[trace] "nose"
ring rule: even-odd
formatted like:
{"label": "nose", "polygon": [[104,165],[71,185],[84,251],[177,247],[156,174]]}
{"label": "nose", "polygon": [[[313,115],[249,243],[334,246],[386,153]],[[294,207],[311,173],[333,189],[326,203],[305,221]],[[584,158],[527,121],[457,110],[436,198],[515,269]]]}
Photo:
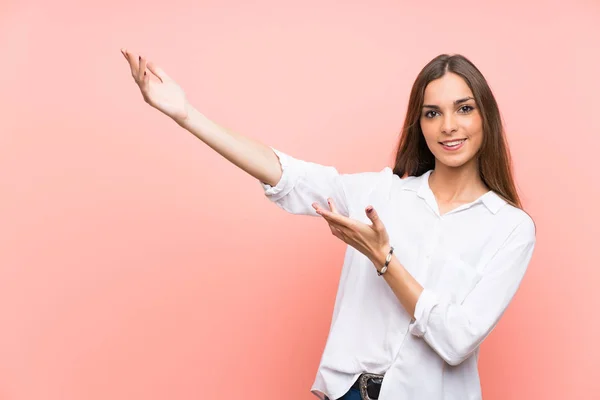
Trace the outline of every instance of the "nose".
{"label": "nose", "polygon": [[442,128],[442,133],[449,135],[450,135],[458,130],[457,129],[456,123],[451,113],[449,113],[444,116]]}

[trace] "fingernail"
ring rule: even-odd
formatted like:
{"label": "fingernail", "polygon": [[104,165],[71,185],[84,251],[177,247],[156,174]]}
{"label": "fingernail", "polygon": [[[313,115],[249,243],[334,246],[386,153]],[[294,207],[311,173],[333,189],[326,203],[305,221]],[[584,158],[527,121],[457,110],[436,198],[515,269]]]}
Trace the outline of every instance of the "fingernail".
{"label": "fingernail", "polygon": [[367,209],[367,213],[368,211],[369,213],[373,211],[373,208],[372,207],[368,207]]}

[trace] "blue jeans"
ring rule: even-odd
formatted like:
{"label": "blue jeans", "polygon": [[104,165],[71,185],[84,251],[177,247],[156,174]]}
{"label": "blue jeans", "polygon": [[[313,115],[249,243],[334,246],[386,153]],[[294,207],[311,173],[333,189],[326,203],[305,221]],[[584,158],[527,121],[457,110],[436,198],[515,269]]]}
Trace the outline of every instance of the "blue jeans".
{"label": "blue jeans", "polygon": [[360,391],[356,389],[351,388],[347,393],[337,400],[361,400],[361,398]]}

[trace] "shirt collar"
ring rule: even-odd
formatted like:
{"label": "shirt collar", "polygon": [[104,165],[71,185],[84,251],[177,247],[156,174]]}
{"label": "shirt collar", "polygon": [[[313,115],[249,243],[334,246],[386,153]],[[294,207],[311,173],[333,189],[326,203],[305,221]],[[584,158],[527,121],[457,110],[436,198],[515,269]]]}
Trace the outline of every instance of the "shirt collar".
{"label": "shirt collar", "polygon": [[483,195],[479,200],[483,202],[486,207],[495,215],[507,202],[501,197],[493,191],[490,191]]}
{"label": "shirt collar", "polygon": [[[429,176],[433,170],[429,170],[419,177],[410,177],[413,179],[408,179],[402,187],[403,190],[410,190],[416,192],[417,196],[427,201],[427,199],[433,200],[434,198],[433,194],[429,186]],[[506,201],[493,191],[490,191],[480,197],[471,204],[471,206],[480,202],[484,204],[489,211],[495,214],[507,203]]]}

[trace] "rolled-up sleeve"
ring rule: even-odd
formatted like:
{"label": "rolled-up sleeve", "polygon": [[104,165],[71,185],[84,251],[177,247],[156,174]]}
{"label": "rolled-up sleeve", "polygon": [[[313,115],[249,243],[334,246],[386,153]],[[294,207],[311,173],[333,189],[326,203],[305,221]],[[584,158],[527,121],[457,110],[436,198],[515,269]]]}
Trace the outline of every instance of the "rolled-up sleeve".
{"label": "rolled-up sleeve", "polygon": [[263,182],[260,182],[265,192],[265,195],[271,200],[275,202],[290,192],[297,178],[298,173],[302,170],[299,166],[293,165],[297,160],[286,154],[272,147],[271,148],[278,158],[282,169],[282,176],[276,186],[272,186]]}
{"label": "rolled-up sleeve", "polygon": [[440,297],[430,289],[424,289],[416,303],[415,316],[409,327],[409,332],[418,337],[422,337],[449,365],[458,365],[471,355],[496,326],[518,289],[531,259],[535,245],[535,225],[528,215],[513,231],[485,268],[482,277],[460,305],[446,300],[440,302]]}
{"label": "rolled-up sleeve", "polygon": [[274,187],[261,181],[265,196],[287,212],[295,214],[318,216],[312,206],[315,201],[323,207],[327,208],[327,199],[332,198],[340,213],[345,216],[349,216],[351,203],[359,203],[367,197],[374,187],[381,186],[386,177],[390,183],[393,172],[388,166],[379,172],[365,172],[349,174],[341,174],[335,167],[297,159],[277,149],[270,147],[279,159],[282,170],[282,175],[278,183]]}
{"label": "rolled-up sleeve", "polygon": [[427,327],[431,311],[439,302],[438,298],[434,292],[426,288],[424,288],[416,304],[415,311],[415,318],[410,326],[410,332],[416,336],[421,337],[425,334]]}

